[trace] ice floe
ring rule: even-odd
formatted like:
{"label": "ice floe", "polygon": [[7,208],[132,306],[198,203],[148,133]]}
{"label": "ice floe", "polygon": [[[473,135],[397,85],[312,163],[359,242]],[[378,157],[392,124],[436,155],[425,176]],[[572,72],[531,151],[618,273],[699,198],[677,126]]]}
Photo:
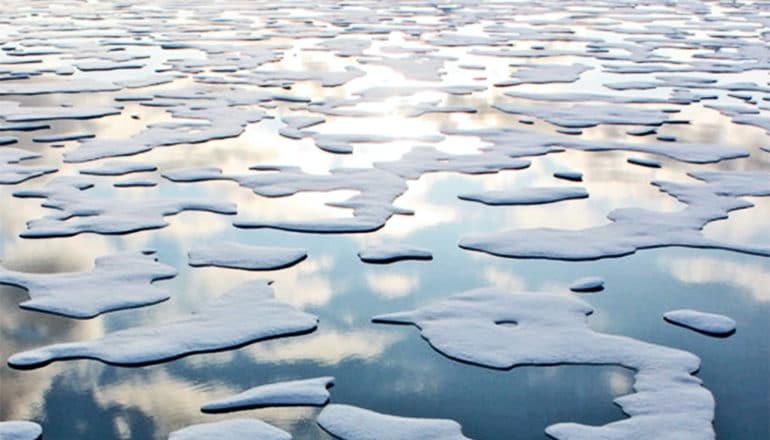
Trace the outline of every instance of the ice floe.
{"label": "ice floe", "polygon": [[671,323],[697,331],[705,334],[717,336],[728,336],[734,333],[736,328],[736,322],[732,319],[724,315],[709,313],[688,309],[681,309],[667,312],[663,315],[665,320]]}
{"label": "ice floe", "polygon": [[190,426],[170,433],[168,440],[212,440],[225,438],[235,440],[247,440],[251,439],[268,440],[291,440],[292,436],[287,432],[259,420],[253,419],[232,419],[223,421],[204,423]]}
{"label": "ice floe", "polygon": [[570,286],[570,290],[577,292],[595,292],[600,291],[604,289],[604,279],[600,277],[589,276],[591,277],[585,277],[575,280]]}
{"label": "ice floe", "polygon": [[19,304],[22,308],[57,314],[75,318],[90,318],[106,312],[155,304],[167,300],[169,296],[167,289],[151,284],[155,281],[174,277],[177,272],[173,267],[158,262],[152,251],[121,253],[96,258],[93,270],[82,272],[43,274],[18,272],[0,268],[0,284],[19,286],[28,292],[30,299]]}
{"label": "ice floe", "polygon": [[36,423],[28,421],[0,421],[0,439],[7,440],[38,440],[42,434],[42,427]]}
{"label": "ice floe", "polygon": [[138,200],[127,203],[122,199],[91,197],[87,192],[95,186],[91,179],[71,176],[61,176],[48,183],[44,188],[14,191],[14,196],[25,198],[45,198],[44,207],[56,210],[56,213],[27,222],[27,231],[22,232],[21,236],[29,238],[61,237],[75,235],[85,232],[91,232],[103,234],[117,234],[134,232],[142,230],[162,228],[169,224],[164,221],[164,216],[177,214],[183,211],[205,211],[228,215],[236,214],[236,208],[234,204],[226,202],[199,200],[150,199]]}
{"label": "ice floe", "polygon": [[586,260],[627,255],[642,249],[671,246],[723,249],[752,254],[770,256],[770,249],[759,245],[726,243],[705,237],[701,231],[705,225],[716,220],[727,218],[730,211],[751,207],[751,203],[740,198],[746,196],[770,196],[770,173],[743,171],[697,171],[689,174],[703,183],[681,183],[661,181],[653,182],[660,190],[688,206],[684,210],[672,212],[660,212],[637,208],[616,209],[608,214],[609,224],[580,230],[565,230],[545,228],[525,229],[465,236],[459,242],[460,247],[501,256],[525,258],[542,258],[572,260]]}
{"label": "ice floe", "polygon": [[205,404],[201,407],[201,411],[209,413],[229,412],[238,410],[274,406],[323,406],[329,399],[328,388],[334,384],[334,377],[320,377],[316,378],[273,383],[255,387],[233,396]]}
{"label": "ice floe", "polygon": [[20,149],[9,147],[0,148],[0,184],[16,184],[57,171],[55,167],[40,165],[23,165],[20,162],[41,157],[39,154]]}
{"label": "ice floe", "polygon": [[432,254],[430,250],[403,244],[382,244],[367,247],[358,252],[358,255],[361,260],[368,263],[390,263],[405,260],[432,260]]}
{"label": "ice floe", "polygon": [[241,285],[229,291],[222,296],[208,301],[199,311],[183,318],[163,324],[135,327],[108,333],[100,338],[88,341],[55,344],[13,355],[7,361],[14,368],[36,368],[58,360],[85,358],[99,360],[106,363],[122,365],[141,365],[159,362],[191,354],[223,350],[270,338],[300,334],[314,330],[317,325],[317,317],[299,310],[285,303],[275,300],[270,281],[256,280]]}
{"label": "ice floe", "polygon": [[213,266],[252,270],[271,270],[284,268],[292,266],[308,257],[305,249],[267,246],[254,246],[231,242],[220,242],[194,248],[189,253],[189,265],[194,266]]}
{"label": "ice floe", "polygon": [[332,404],[325,407],[318,417],[318,424],[325,430],[334,436],[343,440],[409,440],[413,439],[436,440],[468,440],[462,434],[461,427],[457,422],[445,419],[430,419],[401,417],[383,414],[354,406],[338,404]]}
{"label": "ice floe", "polygon": [[104,176],[118,176],[132,173],[156,171],[157,167],[153,164],[142,162],[113,161],[103,163],[98,166],[89,168],[84,168],[80,170],[80,174]]}
{"label": "ice floe", "polygon": [[693,374],[699,370],[700,360],[694,354],[626,337],[596,332],[588,327],[585,317],[594,311],[587,303],[574,297],[544,293],[510,293],[496,288],[482,288],[461,293],[416,310],[382,315],[374,318],[374,322],[416,325],[432,347],[451,358],[491,368],[507,369],[524,365],[556,365],[561,364],[620,365],[635,371],[634,393],[614,400],[631,417],[601,426],[592,426],[575,423],[560,423],[547,427],[546,434],[557,439],[653,439],[668,438],[713,439],[714,398]]}
{"label": "ice floe", "polygon": [[582,187],[526,187],[520,189],[488,191],[476,193],[461,194],[457,197],[464,200],[474,201],[490,205],[523,205],[542,204],[574,199],[581,199],[589,197],[587,190]]}

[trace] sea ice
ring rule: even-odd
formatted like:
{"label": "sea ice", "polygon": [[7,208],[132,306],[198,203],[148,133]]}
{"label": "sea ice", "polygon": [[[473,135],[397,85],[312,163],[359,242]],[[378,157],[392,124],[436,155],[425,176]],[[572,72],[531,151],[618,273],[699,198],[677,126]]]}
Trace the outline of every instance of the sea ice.
{"label": "sea ice", "polygon": [[321,406],[327,403],[330,397],[328,390],[334,383],[334,377],[321,377],[317,378],[273,383],[255,387],[233,396],[205,404],[201,407],[201,411],[208,413],[214,413],[229,412],[246,409],[274,406]]}
{"label": "sea ice", "polygon": [[583,176],[582,172],[574,170],[564,170],[560,171],[553,172],[554,177],[561,179],[573,181],[582,181]]}
{"label": "sea ice", "polygon": [[604,280],[599,277],[585,277],[575,280],[571,285],[569,289],[575,292],[595,292],[603,290],[604,286]]}
{"label": "sea ice", "polygon": [[661,168],[661,163],[657,161],[651,159],[639,157],[630,157],[626,159],[628,163],[646,167],[651,168]]}
{"label": "sea ice", "polygon": [[80,170],[80,174],[104,176],[118,176],[132,173],[157,171],[157,167],[153,164],[141,162],[115,161],[111,161],[103,163],[96,167],[86,168]]}
{"label": "sea ice", "polygon": [[694,330],[705,334],[717,336],[728,336],[735,332],[736,326],[736,322],[732,319],[723,315],[708,313],[687,309],[680,309],[671,311],[664,313],[664,319],[668,322]]}
{"label": "sea ice", "polygon": [[0,424],[0,439],[5,440],[38,440],[42,434],[42,427],[37,423],[26,421],[2,421]]}
{"label": "sea ice", "polygon": [[224,350],[271,338],[301,334],[313,331],[317,325],[317,317],[299,310],[285,303],[275,300],[270,281],[254,280],[241,285],[229,291],[220,297],[209,300],[197,313],[163,324],[135,327],[108,333],[100,338],[88,341],[55,344],[12,355],[7,362],[14,368],[36,368],[58,360],[87,358],[118,365],[142,365],[160,362],[191,354]]}
{"label": "sea ice", "polygon": [[190,426],[170,433],[168,440],[214,440],[218,439],[239,440],[291,440],[292,436],[287,432],[259,420],[253,419],[231,419],[222,421],[199,424]]}
{"label": "sea ice", "polygon": [[16,184],[57,171],[55,167],[40,165],[20,165],[21,161],[42,157],[38,154],[24,150],[10,147],[4,147],[0,149],[0,185]]}
{"label": "sea ice", "polygon": [[554,439],[584,440],[601,438],[606,440],[637,439],[713,439],[714,398],[693,374],[699,370],[700,359],[689,352],[644,342],[632,338],[595,332],[588,326],[585,317],[594,310],[578,297],[543,293],[510,293],[496,288],[484,288],[463,292],[413,311],[395,313],[374,317],[374,322],[416,325],[432,347],[453,359],[492,368],[507,369],[523,365],[557,365],[561,364],[620,365],[635,371],[634,394],[619,397],[614,401],[631,417],[601,426],[592,426],[573,423],[559,423],[548,427],[545,432]]}
{"label": "sea ice", "polygon": [[477,193],[461,194],[457,197],[464,200],[474,201],[490,205],[526,205],[552,203],[565,200],[586,198],[590,196],[584,187],[531,187],[511,190],[487,191]]}
{"label": "sea ice", "polygon": [[27,230],[20,235],[27,238],[66,237],[85,232],[91,232],[103,234],[119,234],[166,227],[164,216],[190,210],[211,212],[228,215],[236,214],[236,206],[231,203],[218,201],[173,199],[153,199],[133,200],[130,204],[120,199],[91,197],[87,191],[95,186],[91,179],[74,176],[61,176],[48,183],[44,188],[15,191],[14,196],[24,198],[45,198],[44,207],[56,210],[56,213],[27,222]]}
{"label": "sea ice", "polygon": [[642,249],[671,246],[723,249],[752,254],[770,256],[770,248],[759,245],[746,245],[726,243],[707,238],[702,233],[702,227],[713,221],[726,218],[731,211],[751,207],[751,203],[740,198],[746,196],[770,196],[770,173],[739,171],[696,171],[689,175],[703,182],[698,184],[659,181],[652,183],[660,189],[688,206],[684,210],[672,212],[661,212],[635,208],[616,209],[608,214],[609,224],[581,230],[564,230],[547,228],[525,229],[494,233],[486,233],[463,237],[459,244],[462,248],[481,251],[500,256],[527,258],[539,258],[573,260],[587,260],[627,255]]}
{"label": "sea ice", "polygon": [[251,270],[274,270],[292,266],[308,257],[305,249],[280,247],[258,246],[253,246],[232,242],[221,242],[208,245],[196,247],[189,252],[189,264],[196,267],[203,266],[213,266]]}
{"label": "sea ice", "polygon": [[358,255],[361,260],[368,263],[390,263],[405,260],[432,260],[432,254],[429,250],[402,244],[381,244],[383,245],[369,246],[359,251]]}
{"label": "sea ice", "polygon": [[457,422],[446,419],[429,419],[401,417],[383,414],[349,405],[332,404],[325,407],[318,417],[317,422],[325,430],[334,436],[343,440],[469,440],[462,434],[461,427]]}
{"label": "sea ice", "polygon": [[0,267],[0,284],[19,286],[28,292],[30,299],[19,304],[21,308],[57,314],[75,318],[90,318],[106,312],[155,304],[167,300],[169,296],[167,290],[151,284],[155,281],[174,277],[177,272],[173,267],[158,262],[153,252],[146,251],[141,253],[132,252],[103,256],[96,259],[93,270],[83,272],[42,274],[11,271]]}

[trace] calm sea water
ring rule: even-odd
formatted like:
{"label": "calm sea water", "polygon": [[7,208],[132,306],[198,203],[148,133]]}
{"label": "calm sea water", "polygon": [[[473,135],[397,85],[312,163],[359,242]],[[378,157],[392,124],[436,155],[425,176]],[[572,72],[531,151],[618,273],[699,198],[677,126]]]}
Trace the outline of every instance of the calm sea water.
{"label": "calm sea water", "polygon": [[[416,210],[416,216],[394,217],[380,232],[359,235],[311,234],[232,228],[230,218],[207,213],[184,213],[168,218],[169,227],[122,236],[79,235],[71,238],[28,240],[19,238],[25,222],[48,213],[37,200],[11,197],[16,189],[40,187],[52,176],[0,188],[0,258],[6,268],[41,273],[88,270],[96,257],[121,250],[156,249],[160,260],[179,269],[177,278],[159,283],[170,288],[172,299],[155,306],[112,313],[90,320],[76,320],[18,309],[27,293],[15,287],[0,287],[1,357],[50,343],[87,339],[130,326],[160,323],[196,310],[204,302],[251,278],[273,278],[276,297],[320,316],[319,328],[311,334],[262,342],[223,352],[196,355],[142,368],[112,366],[89,360],[64,361],[26,372],[0,365],[0,420],[29,419],[43,425],[45,440],[86,439],[163,439],[172,431],[192,424],[240,416],[255,417],[291,432],[296,439],[330,439],[314,422],[319,408],[267,408],[226,415],[203,415],[199,405],[264,383],[328,375],[336,377],[331,402],[356,405],[384,413],[414,417],[450,418],[460,422],[467,437],[479,439],[543,439],[546,426],[560,422],[603,424],[625,417],[612,399],[632,392],[633,372],[614,366],[540,366],[501,371],[455,362],[434,351],[414,328],[370,323],[373,315],[413,308],[467,289],[493,285],[510,289],[566,293],[573,280],[590,274],[606,279],[605,291],[580,296],[596,309],[588,319],[592,329],[691,351],[703,360],[699,376],[717,400],[715,427],[719,439],[770,439],[770,340],[770,259],[721,251],[673,248],[645,250],[623,258],[584,262],[507,259],[461,250],[456,241],[467,233],[542,226],[575,229],[606,223],[606,214],[617,207],[634,206],[667,211],[683,207],[648,183],[656,179],[682,180],[691,166],[664,159],[660,170],[627,165],[627,152],[589,153],[575,151],[533,158],[530,169],[482,176],[436,173],[416,179],[397,204]],[[253,124],[239,138],[155,149],[137,159],[157,164],[160,170],[211,165],[241,173],[254,163],[297,165],[308,171],[325,172],[335,166],[368,166],[375,161],[397,159],[416,143],[411,141],[356,146],[354,155],[340,156],[319,151],[310,140],[294,141],[278,136],[276,119]],[[346,199],[353,192],[305,193],[285,199],[264,199],[230,181],[175,185],[154,175],[160,185],[150,189],[98,189],[99,197],[123,197],[127,203],[147,197],[211,197],[238,203],[240,214],[258,218],[303,219],[350,215],[324,203]],[[380,105],[392,111],[379,119],[330,117],[319,131],[431,134],[441,127],[513,126],[519,118],[489,109],[504,90],[492,89],[457,101],[478,107],[477,115],[438,115],[405,120],[389,101]],[[770,157],[756,148],[769,142],[764,130],[732,124],[729,119],[695,104],[682,109],[691,126],[668,125],[661,130],[685,141],[721,142],[752,149],[752,158],[707,166],[711,169],[770,169]],[[186,253],[195,245],[223,240],[263,246],[286,246],[306,248],[310,257],[292,268],[258,273],[221,268],[190,268]],[[458,200],[457,193],[553,183],[553,171],[567,168],[581,170],[591,198],[541,206],[491,207]],[[128,102],[121,115],[81,121],[54,121],[50,133],[92,131],[99,137],[130,137],[149,123],[170,119],[162,110]],[[756,198],[752,207],[706,227],[706,235],[734,242],[770,245],[770,200]],[[664,322],[662,313],[682,307],[726,314],[737,321],[738,331],[729,338],[711,338]],[[431,249],[433,261],[377,265],[361,263],[355,253],[368,243],[400,241]],[[300,39],[278,67],[308,70],[320,67],[338,71],[346,62],[326,52],[300,51],[321,39]],[[393,73],[380,66],[366,66],[368,76],[332,90],[301,82],[291,92],[316,98],[342,96],[386,80]],[[31,162],[57,165],[60,175],[76,174],[78,166],[61,163],[61,152],[75,149],[75,141],[60,149],[32,142],[33,133],[15,133],[19,146],[44,156]],[[25,105],[112,104],[113,93],[12,97]],[[575,84],[542,87],[537,90],[595,90],[614,75],[595,71]],[[145,70],[160,66],[165,58],[201,55],[193,50],[165,51],[152,47],[128,48],[152,55]],[[476,138],[451,138],[438,145],[448,152],[472,152],[482,143]],[[584,139],[614,139],[628,127],[587,128]],[[488,67],[485,76],[508,69],[505,59],[481,58]],[[451,66],[445,83],[458,82],[477,74]],[[103,72],[100,79],[112,81],[133,77],[133,72]],[[766,71],[723,77],[767,81]],[[184,79],[151,90],[183,88],[193,83]],[[462,55],[469,64],[479,60],[454,47],[441,53]],[[404,43],[400,35],[389,35],[375,45]],[[269,111],[279,116],[291,113],[289,103]],[[5,21],[0,35],[10,35],[15,22]],[[550,131],[554,128],[539,122],[530,129]]]}

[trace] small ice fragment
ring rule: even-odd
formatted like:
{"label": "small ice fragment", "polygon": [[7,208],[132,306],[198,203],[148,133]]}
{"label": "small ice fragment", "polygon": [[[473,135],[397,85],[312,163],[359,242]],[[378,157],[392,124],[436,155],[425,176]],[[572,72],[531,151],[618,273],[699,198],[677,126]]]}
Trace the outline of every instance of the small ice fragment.
{"label": "small ice fragment", "polygon": [[628,163],[651,168],[660,168],[661,166],[660,162],[650,159],[639,157],[630,157],[626,159]]}
{"label": "small ice fragment", "polygon": [[734,333],[736,328],[736,322],[732,319],[723,315],[702,312],[689,309],[681,309],[664,313],[664,318],[667,322],[694,330],[712,336],[728,336]]}
{"label": "small ice fragment", "polygon": [[326,406],[318,417],[317,422],[326,431],[343,440],[468,440],[462,433],[460,425],[456,421],[445,419],[430,419],[401,417],[383,414],[349,405],[334,404]]}
{"label": "small ice fragment", "polygon": [[565,170],[559,171],[554,172],[553,176],[557,178],[573,181],[582,181],[583,176],[582,172],[570,170]]}
{"label": "small ice fragment", "polygon": [[2,421],[0,424],[0,439],[5,440],[36,440],[40,438],[42,434],[42,427],[36,423],[28,421]]}
{"label": "small ice fragment", "polygon": [[429,250],[401,244],[385,244],[381,245],[368,247],[359,251],[358,255],[361,260],[368,263],[390,263],[403,260],[432,260],[432,254]]}
{"label": "small ice fragment", "polygon": [[212,413],[229,412],[246,409],[274,406],[321,406],[327,403],[330,397],[328,390],[334,383],[334,377],[320,377],[309,379],[272,383],[255,387],[233,396],[205,404],[201,408],[201,412]]}
{"label": "small ice fragment", "polygon": [[575,292],[596,292],[600,291],[604,289],[604,280],[599,277],[590,276],[592,277],[585,277],[578,279],[571,284],[570,289]]}
{"label": "small ice fragment", "polygon": [[213,266],[251,270],[272,270],[290,267],[306,258],[307,254],[306,250],[297,248],[258,246],[252,246],[231,242],[220,243],[203,246],[194,249],[189,252],[189,264],[194,267],[207,266]]}

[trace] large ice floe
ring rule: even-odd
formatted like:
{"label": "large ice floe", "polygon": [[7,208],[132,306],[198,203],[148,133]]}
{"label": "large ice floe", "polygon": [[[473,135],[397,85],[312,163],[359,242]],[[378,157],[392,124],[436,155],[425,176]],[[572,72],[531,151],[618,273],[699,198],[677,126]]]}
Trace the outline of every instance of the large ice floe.
{"label": "large ice floe", "polygon": [[402,417],[383,414],[349,405],[337,404],[332,404],[325,407],[318,417],[318,424],[325,430],[334,436],[343,440],[410,440],[414,439],[437,440],[468,440],[462,434],[461,427],[457,422],[445,419],[429,419]]}
{"label": "large ice floe", "polygon": [[189,253],[189,265],[194,266],[215,266],[251,270],[271,270],[289,267],[307,258],[307,253],[304,249],[294,248],[263,246],[253,246],[230,242],[220,242],[194,248]]}
{"label": "large ice floe", "polygon": [[525,365],[585,364],[598,365],[618,365],[634,370],[634,393],[614,400],[630,418],[599,426],[591,426],[574,423],[559,423],[548,427],[545,432],[553,438],[574,440],[603,439],[713,439],[714,400],[712,395],[693,374],[699,370],[700,358],[688,352],[644,342],[632,338],[596,332],[588,327],[585,317],[593,312],[589,304],[574,297],[544,293],[512,293],[494,288],[482,288],[461,293],[412,311],[381,315],[374,318],[375,322],[397,324],[413,324],[420,328],[422,335],[436,350],[453,359],[492,368],[507,369]]}
{"label": "large ice floe", "polygon": [[28,421],[0,421],[0,439],[7,440],[38,440],[42,434],[42,427],[36,423]]}
{"label": "large ice floe", "polygon": [[177,272],[173,267],[158,262],[152,251],[113,254],[96,258],[93,270],[82,272],[45,274],[17,272],[0,267],[0,284],[19,286],[28,292],[30,299],[19,304],[22,308],[57,314],[75,318],[90,318],[106,312],[155,304],[167,300],[169,296],[167,289],[151,284],[155,281],[174,277]]}
{"label": "large ice floe", "polygon": [[734,333],[736,329],[736,323],[733,319],[723,315],[698,311],[689,309],[674,310],[664,313],[664,319],[669,322],[684,327],[709,335],[716,336],[728,336]]}
{"label": "large ice floe", "polygon": [[209,413],[228,412],[246,409],[273,406],[320,406],[326,404],[330,398],[328,388],[332,386],[334,381],[334,377],[320,377],[316,378],[273,383],[255,387],[233,396],[207,403],[201,407],[201,411]]}
{"label": "large ice floe", "polygon": [[164,361],[189,354],[223,350],[270,338],[306,333],[316,329],[317,317],[299,310],[274,298],[274,293],[270,281],[255,280],[234,288],[222,296],[208,301],[196,314],[163,324],[135,327],[109,333],[100,338],[88,341],[56,344],[16,354],[9,358],[8,363],[15,368],[36,368],[57,360],[82,358],[97,359],[107,363],[123,365],[141,365]]}
{"label": "large ice floe", "polygon": [[256,419],[232,419],[224,421],[205,423],[189,426],[173,432],[169,435],[168,440],[213,440],[218,439],[247,440],[251,439],[268,440],[290,440],[292,437],[289,433],[271,425]]}
{"label": "large ice floe", "polygon": [[462,248],[481,251],[500,256],[524,258],[543,258],[573,260],[586,260],[627,255],[642,249],[671,246],[723,249],[752,254],[770,256],[770,248],[757,245],[727,243],[705,237],[702,233],[703,226],[713,221],[727,218],[729,212],[739,209],[753,207],[752,203],[740,198],[746,196],[770,196],[770,173],[731,171],[698,171],[688,173],[702,183],[683,183],[663,181],[652,182],[662,191],[686,205],[685,209],[673,212],[659,212],[636,208],[616,209],[608,214],[609,224],[581,230],[563,230],[546,228],[526,229],[471,235],[462,238],[459,244]]}
{"label": "large ice floe", "polygon": [[92,232],[104,234],[115,234],[128,233],[148,229],[155,229],[167,226],[164,216],[177,214],[183,211],[207,211],[222,214],[231,215],[236,213],[236,207],[233,203],[209,200],[182,199],[134,200],[130,204],[118,198],[91,197],[88,191],[95,187],[94,180],[82,177],[60,176],[47,184],[44,188],[20,190],[14,192],[14,196],[22,198],[41,198],[46,199],[42,206],[56,210],[55,214],[27,222],[28,231],[22,232],[21,237],[32,238],[61,237],[75,235],[85,232]]}

